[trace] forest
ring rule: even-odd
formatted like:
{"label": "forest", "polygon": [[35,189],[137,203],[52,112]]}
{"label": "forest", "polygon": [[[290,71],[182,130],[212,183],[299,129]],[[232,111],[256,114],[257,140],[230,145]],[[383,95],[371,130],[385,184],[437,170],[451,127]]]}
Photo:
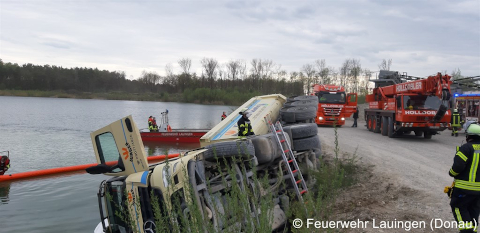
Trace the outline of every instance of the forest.
{"label": "forest", "polygon": [[[171,62],[165,66],[165,75],[160,75],[156,72],[144,71],[137,79],[127,79],[124,71],[110,71],[84,67],[66,68],[54,65],[44,65],[5,63],[0,58],[0,95],[40,96],[45,97],[86,98],[162,101],[185,102],[193,103],[239,105],[253,96],[267,94],[278,93],[288,96],[310,94],[312,84],[337,84],[345,87],[347,91],[359,93],[359,101],[369,90],[369,80],[372,76],[372,71],[362,68],[360,60],[356,59],[346,59],[339,68],[327,66],[325,59],[317,60],[310,64],[305,64],[297,71],[288,72],[279,64],[267,59],[253,59],[248,62],[244,60],[232,60],[223,64],[214,58],[204,58],[200,61],[202,69],[201,75],[191,72],[192,62],[191,58],[181,58],[176,62],[181,71],[175,72]],[[392,60],[383,59],[378,66],[379,69],[390,70]]]}

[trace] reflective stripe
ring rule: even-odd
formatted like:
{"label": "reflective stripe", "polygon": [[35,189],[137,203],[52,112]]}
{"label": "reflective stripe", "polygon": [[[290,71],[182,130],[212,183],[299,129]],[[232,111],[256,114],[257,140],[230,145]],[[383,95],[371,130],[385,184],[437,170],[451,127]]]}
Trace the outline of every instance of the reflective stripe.
{"label": "reflective stripe", "polygon": [[467,190],[476,191],[480,191],[480,182],[472,182],[461,180],[455,180],[455,187]]}
{"label": "reflective stripe", "polygon": [[452,176],[456,176],[460,173],[456,173],[453,169],[452,167],[450,170],[450,174],[454,175]]}
{"label": "reflective stripe", "polygon": [[478,167],[479,159],[479,155],[480,151],[476,150],[474,152],[472,163],[470,168],[470,172],[469,181],[471,182],[475,182],[476,180],[476,175]]}
{"label": "reflective stripe", "polygon": [[462,217],[458,208],[455,208],[455,211],[457,219],[458,222],[462,222],[462,220],[463,222]]}
{"label": "reflective stripe", "polygon": [[459,151],[455,154],[458,156],[463,160],[466,162],[468,158],[461,152]]}

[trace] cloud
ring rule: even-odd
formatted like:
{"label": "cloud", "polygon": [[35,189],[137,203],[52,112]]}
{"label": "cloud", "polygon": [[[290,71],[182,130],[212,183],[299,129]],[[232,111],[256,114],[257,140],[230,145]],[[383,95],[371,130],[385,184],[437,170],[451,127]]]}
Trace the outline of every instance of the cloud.
{"label": "cloud", "polygon": [[382,59],[393,58],[392,68],[414,75],[423,75],[456,68],[460,68],[465,75],[480,75],[480,1],[392,1],[350,0],[328,1],[307,0],[301,1],[255,1],[251,0],[213,1],[78,1],[61,2],[45,0],[21,2],[15,1],[3,1],[0,15],[2,23],[0,29],[0,57],[5,62],[48,64],[66,67],[83,66],[126,71],[127,76],[139,77],[142,70],[153,71],[163,74],[165,65],[171,63],[175,69],[178,59],[186,57],[193,59],[192,70],[201,71],[200,60],[204,57],[216,58],[221,64],[238,58],[248,62],[254,58],[271,59],[288,71],[297,71],[305,64],[324,58],[329,66],[339,67],[346,58],[360,58],[363,67],[375,70]]}

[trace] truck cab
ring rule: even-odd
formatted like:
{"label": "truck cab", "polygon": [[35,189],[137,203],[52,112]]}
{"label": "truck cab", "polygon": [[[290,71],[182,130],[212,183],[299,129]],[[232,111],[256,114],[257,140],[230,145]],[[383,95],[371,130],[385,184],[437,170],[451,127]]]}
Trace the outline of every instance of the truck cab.
{"label": "truck cab", "polygon": [[318,125],[334,125],[341,126],[345,124],[345,119],[351,116],[355,111],[357,107],[357,93],[350,93],[346,94],[344,88],[340,86],[330,85],[322,85],[314,84],[314,93],[318,98],[318,105],[317,116],[315,119],[315,123]]}

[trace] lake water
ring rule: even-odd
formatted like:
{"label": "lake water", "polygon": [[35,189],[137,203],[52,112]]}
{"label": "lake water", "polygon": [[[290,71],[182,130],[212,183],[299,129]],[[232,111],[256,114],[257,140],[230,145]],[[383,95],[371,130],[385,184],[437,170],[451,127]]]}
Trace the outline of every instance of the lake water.
{"label": "lake water", "polygon": [[[173,129],[179,128],[200,129],[211,128],[219,122],[223,111],[230,112],[234,110],[233,106],[204,105],[179,103],[103,100],[92,100],[22,97],[0,97],[0,151],[10,150],[11,167],[7,174],[59,167],[93,163],[96,162],[89,133],[131,114],[139,128],[147,128],[147,120],[150,115],[156,116],[159,123],[160,113],[168,109],[170,124]],[[100,220],[96,195],[101,181],[110,177],[99,175],[91,175],[81,172],[67,175],[31,180],[15,181],[11,183],[0,183],[0,233],[9,232],[92,232]],[[144,148],[149,155],[169,154],[197,148],[200,144],[167,144],[147,143]]]}

